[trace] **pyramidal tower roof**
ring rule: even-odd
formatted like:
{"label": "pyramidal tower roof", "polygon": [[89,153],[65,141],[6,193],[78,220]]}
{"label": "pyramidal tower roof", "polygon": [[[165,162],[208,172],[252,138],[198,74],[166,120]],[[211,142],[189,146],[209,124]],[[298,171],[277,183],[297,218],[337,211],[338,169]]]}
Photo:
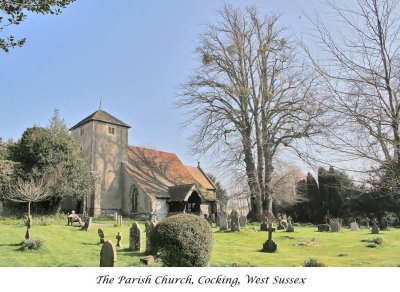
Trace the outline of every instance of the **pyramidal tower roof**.
{"label": "pyramidal tower roof", "polygon": [[82,120],[72,127],[71,126],[70,130],[73,130],[91,121],[98,121],[106,123],[120,126],[128,128],[132,128],[130,126],[115,117],[108,113],[100,109],[99,109],[87,117]]}

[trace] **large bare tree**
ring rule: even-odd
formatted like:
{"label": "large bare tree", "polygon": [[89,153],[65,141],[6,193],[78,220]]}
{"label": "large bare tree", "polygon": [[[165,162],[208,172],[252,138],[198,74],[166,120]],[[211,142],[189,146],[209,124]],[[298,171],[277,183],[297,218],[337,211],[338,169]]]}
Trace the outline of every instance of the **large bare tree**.
{"label": "large bare tree", "polygon": [[187,109],[190,114],[189,123],[194,123],[197,129],[192,140],[193,150],[197,153],[203,153],[212,150],[217,156],[227,154],[230,158],[236,157],[245,169],[251,196],[252,215],[259,216],[264,212],[272,213],[272,184],[273,160],[278,150],[283,146],[292,147],[295,140],[309,137],[319,132],[316,121],[321,112],[314,90],[315,85],[313,77],[299,58],[297,49],[298,45],[278,23],[279,17],[275,15],[260,15],[256,8],[248,7],[244,9],[236,8],[226,5],[219,11],[220,23],[208,25],[201,37],[196,53],[201,62],[198,67],[183,86],[183,96],[179,104]]}

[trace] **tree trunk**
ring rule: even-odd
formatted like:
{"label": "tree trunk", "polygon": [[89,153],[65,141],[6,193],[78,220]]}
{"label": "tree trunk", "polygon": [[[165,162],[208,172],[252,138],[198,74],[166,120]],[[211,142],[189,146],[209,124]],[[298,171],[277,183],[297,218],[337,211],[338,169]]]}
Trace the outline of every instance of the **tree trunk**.
{"label": "tree trunk", "polygon": [[270,150],[267,150],[263,153],[265,153],[265,176],[264,174],[265,185],[264,190],[265,188],[265,194],[263,200],[263,213],[264,213],[268,216],[274,216],[272,206],[272,191],[273,193],[272,186],[272,180],[273,168],[272,161],[273,155],[272,155]]}

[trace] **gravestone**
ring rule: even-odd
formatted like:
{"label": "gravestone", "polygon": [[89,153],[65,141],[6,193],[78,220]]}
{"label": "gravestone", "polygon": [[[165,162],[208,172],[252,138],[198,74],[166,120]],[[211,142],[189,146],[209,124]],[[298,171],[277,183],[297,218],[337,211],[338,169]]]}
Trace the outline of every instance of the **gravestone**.
{"label": "gravestone", "polygon": [[118,219],[118,214],[116,211],[114,214],[114,221],[116,221],[118,225],[118,223],[117,221]]}
{"label": "gravestone", "polygon": [[116,250],[114,244],[110,241],[105,241],[103,245],[100,254],[100,267],[115,267],[116,265],[117,257]]}
{"label": "gravestone", "polygon": [[150,254],[151,250],[151,234],[153,230],[156,225],[156,223],[154,222],[148,221],[145,223],[146,241],[146,250],[145,248],[146,254]]}
{"label": "gravestone", "polygon": [[294,232],[294,227],[292,223],[292,219],[290,216],[287,218],[288,222],[286,229],[286,232]]}
{"label": "gravestone", "polygon": [[367,228],[369,228],[369,224],[370,220],[367,216],[364,220],[365,226]]}
{"label": "gravestone", "polygon": [[388,227],[388,221],[386,217],[381,217],[380,222],[380,229],[383,230],[387,229]]}
{"label": "gravestone", "polygon": [[330,225],[328,224],[320,224],[316,227],[318,227],[318,232],[327,232],[331,231]]}
{"label": "gravestone", "polygon": [[118,232],[116,237],[117,241],[117,243],[116,247],[121,249],[122,247],[122,242],[121,244],[122,238],[122,236],[120,232]]}
{"label": "gravestone", "polygon": [[288,222],[285,220],[283,220],[282,219],[281,224],[284,228],[285,230],[287,227]]}
{"label": "gravestone", "polygon": [[247,223],[247,219],[246,216],[242,216],[244,215],[240,216],[239,221],[240,227],[245,227]]}
{"label": "gravestone", "polygon": [[[136,221],[134,221],[131,228],[130,229],[129,248],[131,250],[133,250],[140,251],[142,243],[141,229],[139,225]],[[148,223],[147,221],[146,224]]]}
{"label": "gravestone", "polygon": [[324,224],[328,224],[329,220],[330,219],[328,215],[325,215],[323,219],[324,220]]}
{"label": "gravestone", "polygon": [[232,210],[231,215],[230,213],[231,223],[231,231],[240,231],[240,229],[239,214],[236,210]]}
{"label": "gravestone", "polygon": [[117,218],[117,226],[122,226],[123,219],[122,215],[118,215]]}
{"label": "gravestone", "polygon": [[267,229],[268,233],[268,240],[263,244],[263,248],[262,250],[263,252],[267,252],[271,253],[276,252],[277,248],[277,244],[272,240],[272,232],[276,231],[275,230],[275,228],[272,228],[272,223],[269,223],[269,228]]}
{"label": "gravestone", "polygon": [[104,237],[105,238],[104,232],[100,227],[98,230],[98,234],[100,238],[100,243],[104,243],[105,241]]}
{"label": "gravestone", "polygon": [[83,228],[84,229],[87,231],[91,229],[92,227],[92,217],[87,217],[85,220]]}
{"label": "gravestone", "polygon": [[146,265],[151,265],[155,263],[155,261],[154,256],[150,256],[152,255],[140,258],[140,262],[141,262]]}
{"label": "gravestone", "polygon": [[379,234],[379,229],[377,225],[377,221],[375,218],[372,222],[373,224],[372,231],[371,229],[372,234]]}
{"label": "gravestone", "polygon": [[340,228],[340,224],[339,223],[336,219],[332,219],[330,222],[330,228],[332,232],[339,232]]}
{"label": "gravestone", "polygon": [[281,230],[285,229],[284,224],[283,226],[282,221],[279,217],[278,219],[278,223],[277,230]]}
{"label": "gravestone", "polygon": [[229,226],[228,228],[228,221],[227,214],[225,212],[221,212],[223,213],[220,213],[219,218],[219,223],[220,229],[221,231],[226,230],[228,230]]}
{"label": "gravestone", "polygon": [[268,227],[268,224],[264,221],[263,221],[260,226],[260,231],[267,231]]}
{"label": "gravestone", "polygon": [[350,225],[351,231],[357,231],[359,226],[358,227],[358,223],[356,222],[352,222]]}

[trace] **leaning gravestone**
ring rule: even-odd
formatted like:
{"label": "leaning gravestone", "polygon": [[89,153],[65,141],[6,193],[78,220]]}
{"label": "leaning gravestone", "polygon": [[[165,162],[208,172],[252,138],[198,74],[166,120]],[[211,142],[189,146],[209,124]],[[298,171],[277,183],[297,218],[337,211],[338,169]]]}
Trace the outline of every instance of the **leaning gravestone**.
{"label": "leaning gravestone", "polygon": [[246,216],[242,216],[244,215],[240,216],[239,221],[240,227],[245,227],[247,223],[247,219]]}
{"label": "leaning gravestone", "polygon": [[141,230],[141,229],[138,223],[135,221],[130,229],[130,233],[129,248],[131,250],[135,250],[140,251],[142,243]]}
{"label": "leaning gravestone", "polygon": [[115,267],[117,259],[116,249],[115,248],[114,244],[110,241],[106,241],[103,245],[100,254],[100,267]]}
{"label": "leaning gravestone", "polygon": [[104,243],[105,241],[104,237],[105,238],[104,232],[100,227],[98,230],[98,234],[100,238],[100,243]]}
{"label": "leaning gravestone", "polygon": [[276,231],[275,230],[275,228],[272,228],[272,223],[269,223],[269,228],[267,229],[268,233],[268,240],[263,244],[263,248],[262,251],[265,252],[269,252],[271,253],[276,252],[277,248],[277,244],[272,240],[272,232]]}
{"label": "leaning gravestone", "polygon": [[381,217],[380,222],[380,229],[383,230],[387,229],[388,227],[388,221],[386,217]]}
{"label": "leaning gravestone", "polygon": [[320,224],[316,227],[318,227],[318,232],[327,232],[331,231],[330,225],[328,224]]}
{"label": "leaning gravestone", "polygon": [[226,230],[228,230],[229,226],[228,228],[228,221],[227,214],[224,212],[223,212],[218,216],[219,218],[219,223],[220,229],[221,231]]}
{"label": "leaning gravestone", "polygon": [[267,231],[268,227],[268,225],[264,220],[260,226],[260,231]]}
{"label": "leaning gravestone", "polygon": [[330,227],[332,232],[339,232],[340,228],[340,224],[339,223],[336,219],[332,219],[330,222]]}
{"label": "leaning gravestone", "polygon": [[352,222],[350,225],[351,231],[357,231],[359,226],[358,227],[358,223],[356,222]]}
{"label": "leaning gravestone", "polygon": [[240,229],[239,214],[236,210],[232,210],[231,215],[230,213],[231,223],[231,231],[240,231]]}
{"label": "leaning gravestone", "polygon": [[286,228],[286,232],[294,232],[294,227],[292,223],[292,218],[289,216],[287,220],[288,220],[288,223]]}

